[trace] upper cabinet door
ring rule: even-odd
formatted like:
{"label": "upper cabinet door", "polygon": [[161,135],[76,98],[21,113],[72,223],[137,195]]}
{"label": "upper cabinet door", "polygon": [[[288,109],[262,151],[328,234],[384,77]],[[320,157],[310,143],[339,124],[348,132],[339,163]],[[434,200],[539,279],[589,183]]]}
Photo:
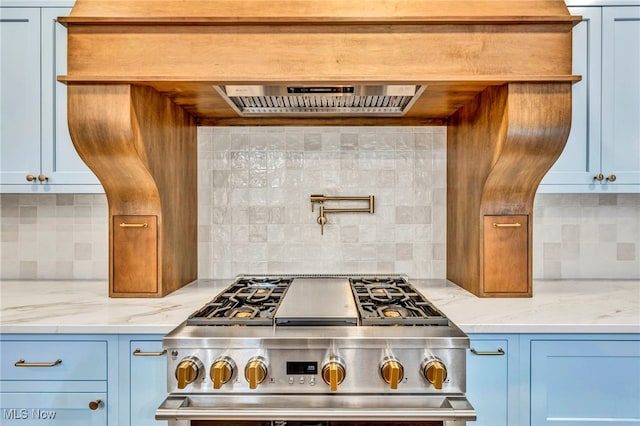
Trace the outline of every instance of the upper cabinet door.
{"label": "upper cabinet door", "polygon": [[602,170],[605,180],[610,186],[635,185],[640,188],[640,7],[603,7],[602,68],[603,77],[602,96],[602,137],[603,141]]}
{"label": "upper cabinet door", "polygon": [[99,181],[77,154],[71,140],[68,128],[67,115],[67,94],[66,85],[57,81],[57,75],[66,75],[67,41],[67,35],[66,28],[56,19],[61,16],[66,16],[71,12],[71,8],[43,8],[41,30],[42,62],[41,82],[42,86],[42,173],[48,178],[47,183],[51,185],[99,185]]}
{"label": "upper cabinet door", "polygon": [[538,192],[640,192],[640,78],[640,6],[606,6],[602,7],[570,7],[571,13],[585,18],[573,29],[573,73],[582,75],[582,81],[573,85],[572,128],[567,144],[561,156],[542,181]]}
{"label": "upper cabinet door", "polygon": [[44,193],[49,192],[84,192],[99,193],[104,192],[95,176],[79,157],[73,145],[68,131],[66,85],[57,82],[57,76],[66,74],[67,40],[66,29],[56,18],[70,14],[71,8],[27,7],[0,7],[1,42],[0,59],[1,68],[0,151],[0,192]]}
{"label": "upper cabinet door", "polygon": [[541,190],[547,191],[549,185],[563,185],[552,189],[558,192],[571,191],[570,187],[563,190],[564,185],[580,185],[584,187],[598,182],[593,178],[600,173],[600,113],[601,73],[600,69],[601,35],[601,7],[574,7],[569,9],[572,15],[582,16],[583,20],[573,28],[573,74],[582,76],[582,80],[573,85],[572,94],[572,127],[567,143],[562,154],[543,180]]}
{"label": "upper cabinet door", "polygon": [[[0,184],[38,185],[37,177],[40,172],[40,117],[40,8],[0,8],[0,41],[1,46],[0,79]],[[33,176],[33,180],[27,182],[27,175]]]}

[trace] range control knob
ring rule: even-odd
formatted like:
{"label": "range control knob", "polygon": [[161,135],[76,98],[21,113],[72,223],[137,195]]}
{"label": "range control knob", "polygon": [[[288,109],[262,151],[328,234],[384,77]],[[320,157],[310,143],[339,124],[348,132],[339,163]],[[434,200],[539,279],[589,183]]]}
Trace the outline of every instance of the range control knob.
{"label": "range control knob", "polygon": [[203,365],[197,358],[193,357],[189,357],[182,360],[178,365],[176,369],[176,378],[178,382],[178,389],[184,389],[186,385],[191,383],[195,381],[198,377],[203,369]]}
{"label": "range control knob", "polygon": [[387,358],[381,363],[380,368],[380,372],[382,377],[384,381],[390,385],[390,389],[396,390],[399,383],[403,380],[404,376],[404,369],[401,363],[397,359],[391,358]]}
{"label": "range control knob", "polygon": [[236,366],[234,362],[231,358],[227,357],[222,357],[215,360],[210,369],[210,376],[213,382],[213,389],[220,389],[222,385],[228,383],[236,372]]}
{"label": "range control knob", "polygon": [[344,364],[340,359],[336,358],[331,358],[328,362],[323,365],[322,370],[322,377],[325,382],[330,386],[330,390],[335,392],[338,388],[338,385],[342,383],[345,379],[346,371]]}
{"label": "range control knob", "polygon": [[421,371],[422,369],[422,374],[425,379],[434,386],[435,389],[441,390],[443,383],[447,377],[447,371],[446,367],[442,361],[437,358],[428,358],[423,361]]}
{"label": "range control knob", "polygon": [[268,371],[268,367],[266,361],[263,357],[252,357],[247,363],[244,371],[245,377],[249,384],[250,389],[256,389],[258,385],[264,381],[267,375]]}

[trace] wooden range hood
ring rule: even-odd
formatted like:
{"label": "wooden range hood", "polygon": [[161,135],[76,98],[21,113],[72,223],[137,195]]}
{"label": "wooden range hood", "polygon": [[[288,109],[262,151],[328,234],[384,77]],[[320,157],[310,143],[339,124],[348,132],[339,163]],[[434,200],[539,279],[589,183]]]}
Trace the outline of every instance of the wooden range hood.
{"label": "wooden range hood", "polygon": [[[522,297],[532,296],[532,206],[538,184],[564,148],[571,124],[571,84],[580,78],[571,74],[571,29],[581,18],[571,16],[562,0],[190,0],[77,0],[70,17],[62,18],[68,29],[68,74],[59,78],[68,84],[69,129],[77,151],[102,182],[108,199],[110,220],[110,297],[161,297],[194,280],[197,274],[197,243],[196,126],[303,125],[447,125],[447,278],[479,296]],[[214,88],[226,84],[370,85],[375,84],[426,85],[426,89],[402,117],[315,116],[309,117],[240,117]]]}

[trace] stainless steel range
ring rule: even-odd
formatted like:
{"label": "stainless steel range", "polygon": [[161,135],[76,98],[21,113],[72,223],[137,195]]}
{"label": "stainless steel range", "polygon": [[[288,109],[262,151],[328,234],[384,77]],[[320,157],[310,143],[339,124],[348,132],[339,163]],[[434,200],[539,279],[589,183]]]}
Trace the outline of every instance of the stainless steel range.
{"label": "stainless steel range", "polygon": [[169,420],[169,425],[259,424],[288,425],[311,424],[413,424],[459,425],[475,419],[475,411],[466,398],[466,349],[469,345],[468,337],[420,293],[405,276],[333,275],[301,275],[265,277],[243,275],[164,338],[162,344],[168,355],[168,396],[156,412],[156,419]]}

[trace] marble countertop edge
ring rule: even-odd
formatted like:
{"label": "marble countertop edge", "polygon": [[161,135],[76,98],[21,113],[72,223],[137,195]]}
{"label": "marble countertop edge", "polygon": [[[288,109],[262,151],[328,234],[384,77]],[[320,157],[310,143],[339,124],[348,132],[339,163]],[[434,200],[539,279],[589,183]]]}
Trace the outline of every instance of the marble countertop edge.
{"label": "marble countertop edge", "polygon": [[[640,280],[594,280],[534,281],[534,296],[530,298],[479,298],[446,280],[424,280],[416,279],[411,281],[419,291],[467,334],[640,334]],[[107,281],[0,281],[0,334],[144,334],[163,335],[175,328],[191,314],[229,285],[234,279],[206,280],[202,278],[162,298],[109,298]]]}
{"label": "marble countertop edge", "polygon": [[[640,334],[640,325],[598,325],[552,324],[546,325],[512,324],[507,325],[501,324],[483,324],[479,325],[469,324],[455,324],[467,334]],[[38,325],[7,325],[0,327],[0,334],[106,334],[146,335],[164,335],[172,330],[175,326],[159,325],[82,325],[64,326]]]}

